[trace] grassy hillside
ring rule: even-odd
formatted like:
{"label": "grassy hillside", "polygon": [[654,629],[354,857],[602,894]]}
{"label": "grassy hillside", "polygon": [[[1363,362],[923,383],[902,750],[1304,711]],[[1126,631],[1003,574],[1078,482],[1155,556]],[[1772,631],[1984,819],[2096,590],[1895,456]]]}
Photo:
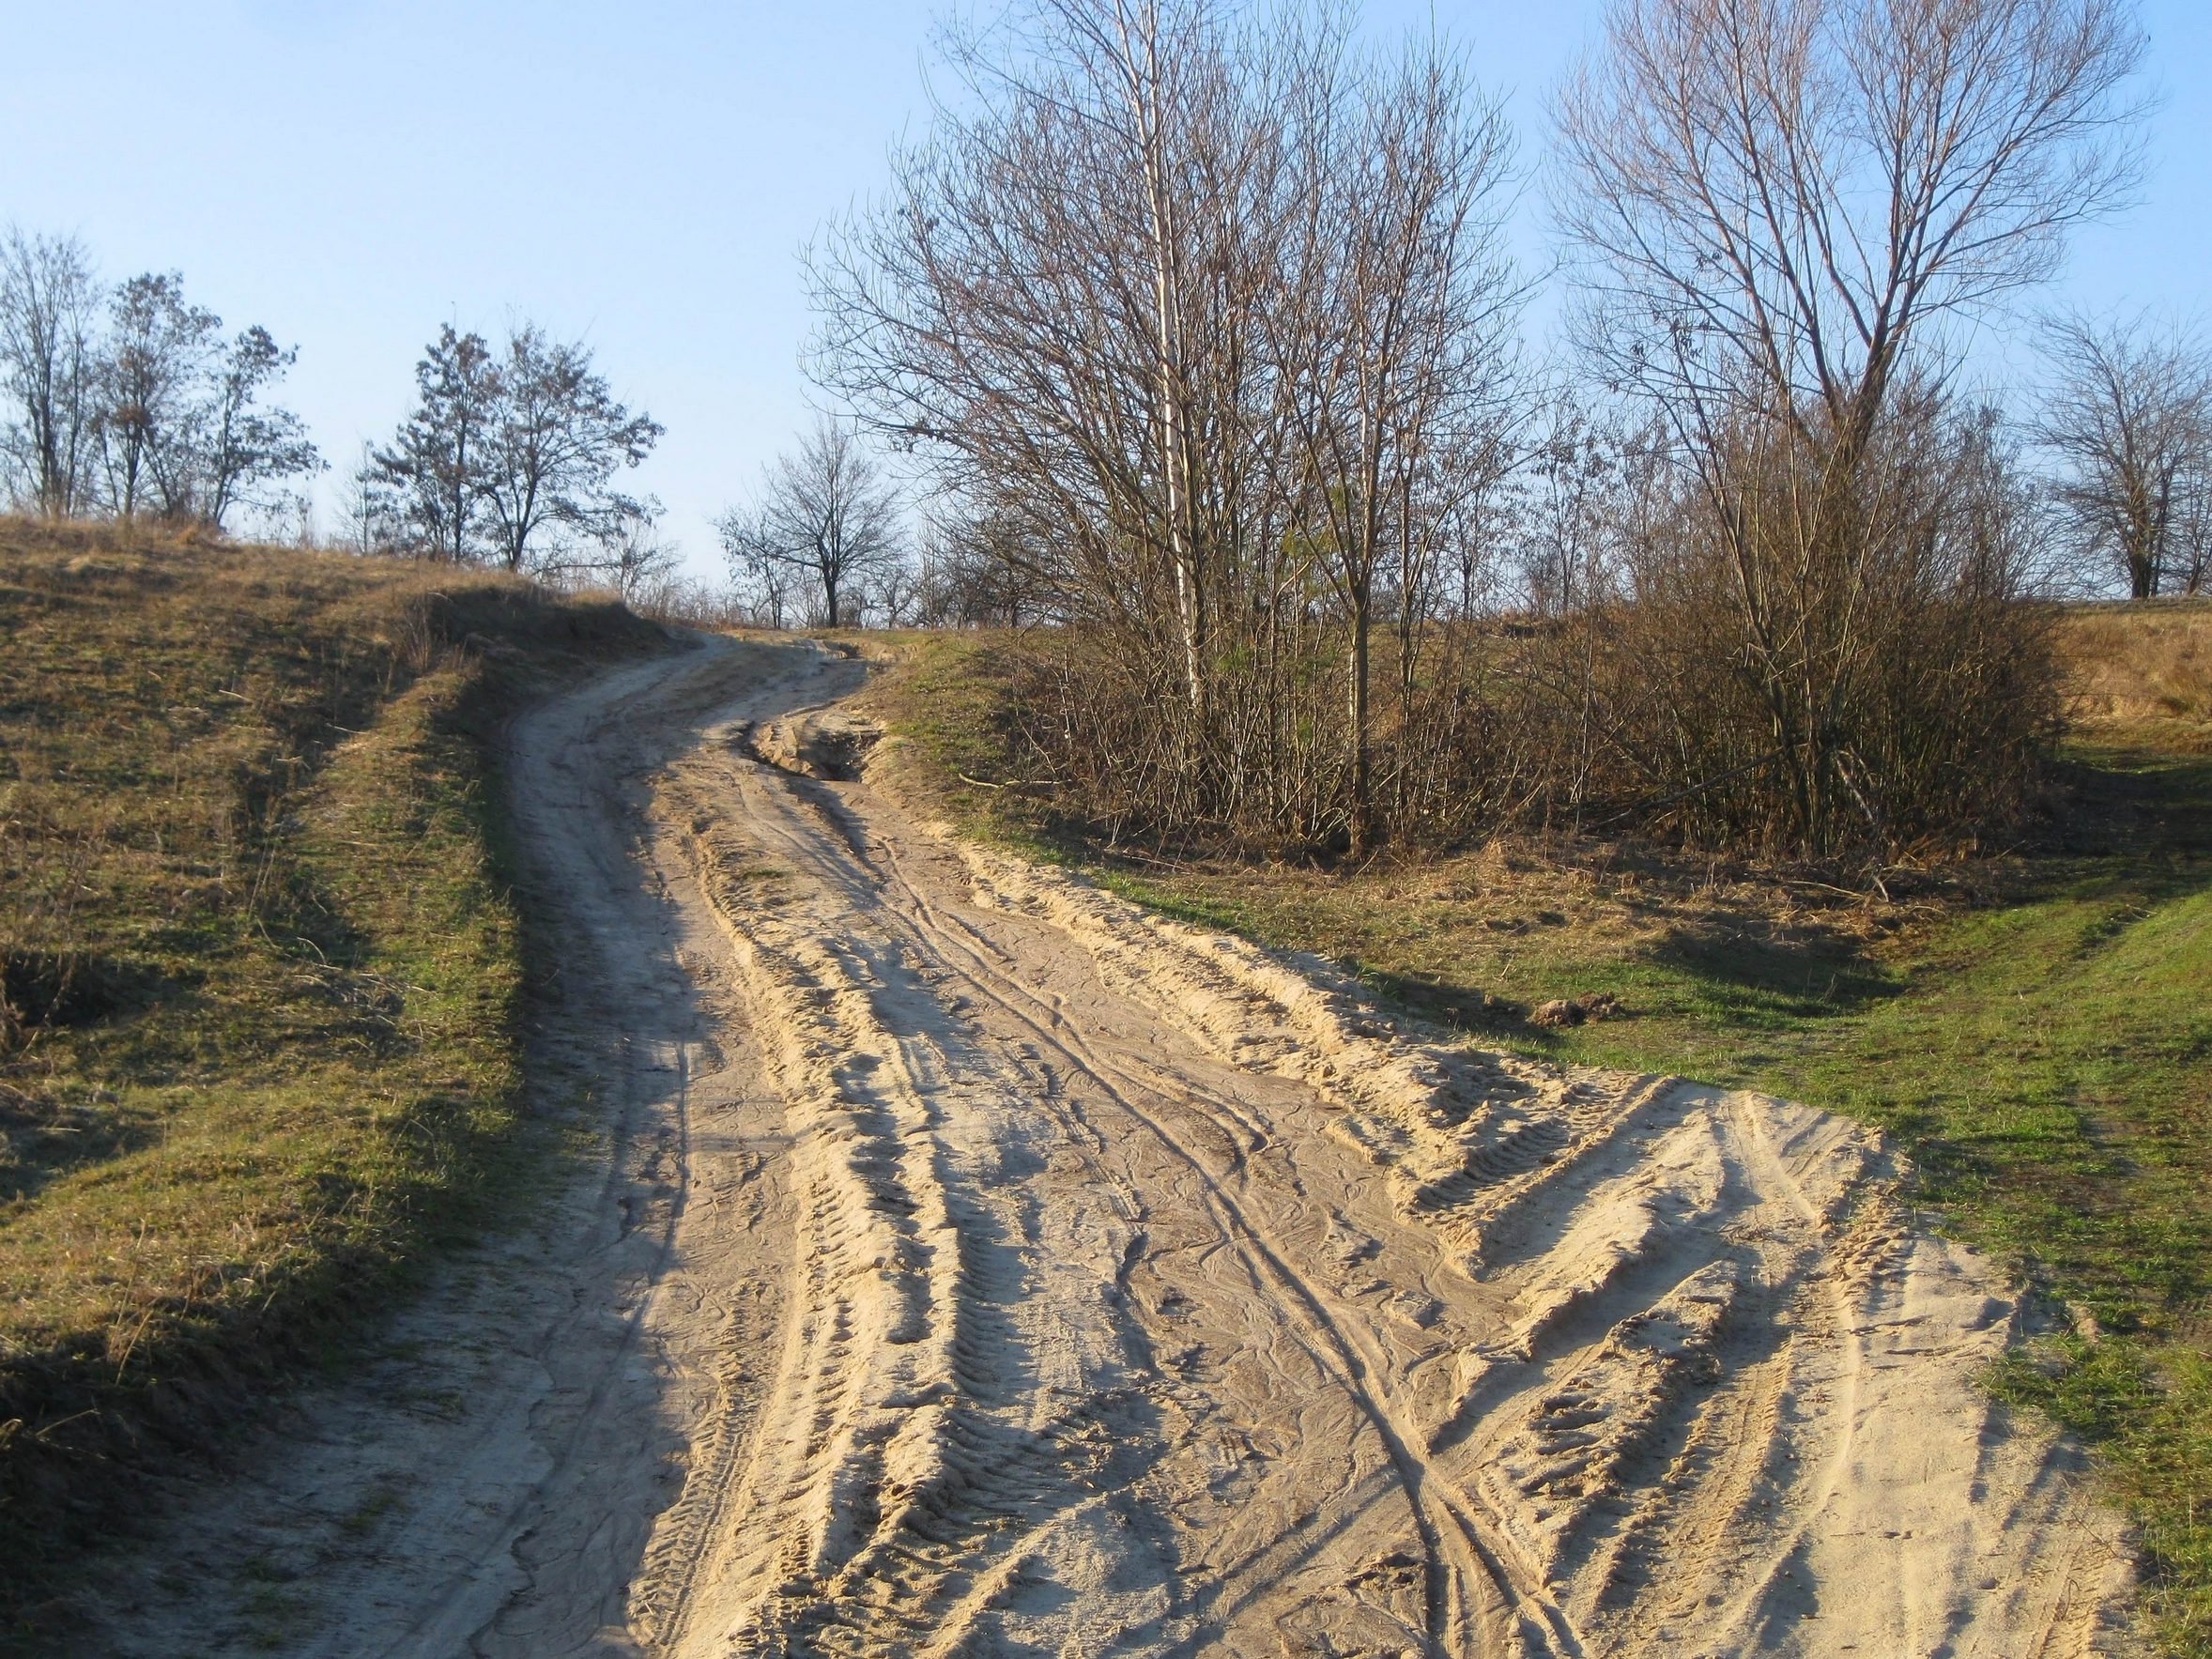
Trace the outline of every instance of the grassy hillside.
{"label": "grassy hillside", "polygon": [[[1921,1201],[2082,1312],[2081,1332],[2024,1359],[1993,1384],[2062,1418],[2102,1447],[2109,1479],[2144,1523],[2151,1611],[2175,1652],[2212,1652],[2212,617],[2202,605],[2083,607],[2059,619],[2077,724],[2053,770],[2048,817],[2017,847],[1960,868],[1888,873],[1880,889],[1845,884],[1831,871],[1750,868],[1623,843],[1501,841],[1445,862],[1345,870],[1118,857],[1046,832],[1047,814],[1006,739],[1005,644],[977,637],[907,641],[871,695],[901,740],[890,761],[963,826],[1085,866],[1096,879],[1153,906],[1274,945],[1323,953],[1359,972],[1386,1001],[1492,1044],[1566,1060],[1673,1072],[1787,1095],[1882,1125],[1912,1152]],[[1624,1014],[1550,1029],[1527,1017],[1542,1003],[1616,996]]]}
{"label": "grassy hillside", "polygon": [[54,1561],[128,1490],[128,1471],[200,1438],[267,1377],[338,1341],[432,1246],[476,1224],[515,1158],[522,926],[501,879],[490,739],[517,695],[612,654],[653,648],[660,632],[614,607],[559,601],[493,576],[278,551],[220,548],[0,521],[0,1607],[24,1618]]}
{"label": "grassy hillside", "polygon": [[2076,724],[2084,733],[2110,733],[2122,741],[2201,751],[2212,739],[2212,600],[2152,602],[2146,605],[2109,604],[2071,607],[2060,617],[2058,637],[2066,666],[2071,711]]}

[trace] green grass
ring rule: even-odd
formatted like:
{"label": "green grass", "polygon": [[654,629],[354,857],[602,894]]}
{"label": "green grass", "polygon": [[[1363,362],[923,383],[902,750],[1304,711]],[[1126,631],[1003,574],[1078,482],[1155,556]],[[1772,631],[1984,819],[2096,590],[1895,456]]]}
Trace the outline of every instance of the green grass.
{"label": "green grass", "polygon": [[264,550],[218,548],[0,525],[0,945],[8,973],[0,1056],[0,1610],[36,1648],[40,1612],[76,1545],[110,1523],[134,1472],[204,1442],[290,1368],[338,1350],[434,1251],[475,1235],[530,1162],[517,1056],[525,928],[507,894],[491,740],[515,699],[602,657],[649,648],[658,633],[613,607],[561,602],[489,576]]}
{"label": "green grass", "polygon": [[[2015,1359],[1992,1385],[2062,1421],[2097,1447],[2113,1494],[2140,1518],[2146,1562],[2146,1612],[2172,1652],[2212,1652],[2212,743],[2139,726],[2154,742],[2078,742],[2060,763],[2054,817],[2033,846],[1958,870],[1892,878],[1888,899],[1842,891],[1817,875],[1697,861],[1646,847],[1506,843],[1439,862],[1342,871],[1231,862],[1087,860],[1089,874],[1129,897],[1187,919],[1334,960],[1362,976],[1384,1001],[1499,1047],[1569,1061],[1674,1073],[1784,1095],[1882,1126],[1914,1159],[1917,1202],[2095,1320],[2081,1336]],[[1007,693],[989,659],[944,647],[929,662],[937,678],[973,676],[961,697],[934,683],[918,704],[901,664],[876,695],[897,731],[914,730],[914,761],[958,753],[973,776],[1011,776],[1003,713],[975,716]],[[1034,800],[970,794],[971,831],[1036,846],[1049,821]],[[1599,992],[1619,996],[1628,1016],[1552,1032],[1522,1017],[1537,1002]]]}
{"label": "green grass", "polygon": [[1045,853],[1049,843],[1023,805],[1040,802],[1021,778],[1008,774],[1011,653],[1006,639],[989,631],[954,633],[900,632],[868,636],[860,643],[869,655],[892,668],[858,699],[862,707],[884,719],[895,743],[870,761],[872,767],[888,767],[904,791],[932,806],[963,834]]}

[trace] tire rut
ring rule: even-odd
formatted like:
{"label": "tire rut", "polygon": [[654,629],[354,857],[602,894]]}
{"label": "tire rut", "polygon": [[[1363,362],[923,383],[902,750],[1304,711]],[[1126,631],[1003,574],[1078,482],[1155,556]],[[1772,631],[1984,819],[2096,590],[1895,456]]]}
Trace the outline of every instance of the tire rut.
{"label": "tire rut", "polygon": [[267,1644],[224,1559],[273,1561],[303,1584],[287,1652],[885,1659],[1006,1653],[1559,1659],[1667,1653],[2078,1655],[2118,1651],[2128,1573],[2121,1528],[2081,1497],[2075,1451],[2004,1421],[1974,1383],[2023,1315],[1988,1264],[1911,1225],[1893,1196],[1904,1172],[1875,1136],[1805,1108],[1661,1078],[1561,1068],[1480,1052],[1381,1016],[1331,967],[1190,929],[914,820],[869,758],[873,730],[843,706],[865,667],[806,642],[715,641],[548,704],[519,728],[513,778],[540,902],[558,924],[564,992],[537,1039],[533,1088],[569,1100],[597,1150],[531,1234],[431,1293],[361,1383],[330,1390],[121,1579],[90,1652],[248,1651]]}

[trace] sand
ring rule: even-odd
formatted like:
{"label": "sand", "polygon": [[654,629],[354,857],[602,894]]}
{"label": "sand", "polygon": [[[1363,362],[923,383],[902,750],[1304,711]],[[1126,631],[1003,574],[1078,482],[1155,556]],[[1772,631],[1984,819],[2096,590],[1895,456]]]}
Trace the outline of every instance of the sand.
{"label": "sand", "polygon": [[833,703],[860,686],[862,665],[815,644],[719,641],[597,680],[516,725],[509,774],[533,893],[559,954],[560,985],[533,1038],[533,1099],[570,1119],[589,1149],[530,1224],[445,1272],[350,1377],[309,1390],[116,1557],[83,1651],[108,1653],[860,1655],[1049,1654],[2054,1656],[2128,1651],[2126,1534],[2085,1493],[2077,1452],[1990,1403],[1975,1377],[2018,1334],[2021,1302],[1987,1261],[1912,1223],[1895,1159],[1867,1130],[1799,1106],[1680,1081],[1513,1061],[1381,1019],[1329,970],[1150,916],[1073,878],[960,843],[869,779],[870,730]]}

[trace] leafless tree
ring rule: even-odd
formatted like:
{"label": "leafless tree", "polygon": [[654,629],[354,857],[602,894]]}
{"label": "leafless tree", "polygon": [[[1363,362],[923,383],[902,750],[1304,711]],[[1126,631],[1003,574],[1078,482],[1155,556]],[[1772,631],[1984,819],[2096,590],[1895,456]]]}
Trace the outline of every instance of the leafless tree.
{"label": "leafless tree", "polygon": [[1779,838],[1819,852],[1846,837],[1845,820],[1883,839],[1882,785],[1852,723],[1869,683],[1939,591],[1908,592],[1880,609],[1876,572],[1935,567],[1888,556],[1919,520],[1928,471],[1877,459],[1936,416],[1954,359],[1952,323],[1987,311],[2051,271],[2068,228],[2112,207],[2135,176],[2128,82],[2143,49],[2128,0],[1617,0],[1602,49],[1569,80],[1560,98],[1561,218],[1585,254],[1586,335],[1605,374],[1648,396],[1669,423],[1726,554],[1714,595],[1737,621],[1728,654],[1745,665],[1766,745],[1747,771],[1778,781]]}
{"label": "leafless tree", "polygon": [[320,469],[324,463],[295,413],[262,402],[262,395],[296,360],[297,352],[279,348],[265,328],[250,327],[227,344],[219,339],[222,318],[184,300],[180,274],[145,274],[121,284],[113,295],[110,330],[99,352],[100,390],[95,431],[109,480],[108,505],[127,520],[134,516],[150,491],[162,516],[174,523],[198,522],[221,531],[233,509],[245,505],[283,515],[293,508],[296,492],[269,488]]}
{"label": "leafless tree", "polygon": [[819,600],[819,621],[827,627],[855,625],[860,593],[899,558],[900,545],[898,496],[849,427],[824,419],[805,438],[796,452],[778,458],[765,472],[761,496],[754,506],[727,513],[718,526],[732,570],[760,585],[776,608],[777,627],[792,579],[808,586]]}
{"label": "leafless tree", "polygon": [[0,246],[0,358],[20,416],[8,435],[19,496],[53,516],[107,508],[129,520],[151,506],[166,520],[222,528],[234,506],[283,509],[292,498],[269,487],[321,469],[321,460],[298,416],[263,399],[297,357],[256,326],[223,343],[218,315],[186,300],[180,274],[149,272],[127,281],[108,294],[104,330],[89,261],[75,241],[11,233]]}
{"label": "leafless tree", "polygon": [[801,572],[779,561],[755,559],[732,545],[730,516],[726,515],[720,526],[730,570],[729,591],[734,613],[747,625],[781,630],[806,622],[809,616],[800,592]]}
{"label": "leafless tree", "polygon": [[47,517],[65,517],[83,510],[89,492],[99,383],[97,344],[99,292],[86,251],[75,238],[28,235],[12,226],[0,241],[0,373],[4,373],[15,417],[6,435],[18,494]]}
{"label": "leafless tree", "polygon": [[1575,399],[1562,395],[1551,403],[1520,460],[1504,504],[1511,510],[1510,527],[1526,607],[1536,618],[1557,618],[1600,604],[1608,596],[1611,574],[1608,567],[1621,542],[1621,513],[1627,442],[1620,433],[1594,420]]}
{"label": "leafless tree", "polygon": [[[898,157],[891,195],[816,248],[817,372],[888,436],[926,453],[956,494],[989,505],[1024,603],[1079,630],[1086,656],[1066,662],[1055,737],[1116,770],[1100,786],[1156,824],[1264,822],[1300,837],[1364,845],[1371,834],[1370,632],[1387,609],[1395,620],[1400,687],[1410,697],[1446,529],[1485,469],[1513,293],[1497,246],[1506,155],[1504,128],[1449,48],[1431,41],[1394,56],[1355,50],[1344,12],[1321,4],[1244,8],[1218,0],[1034,0],[995,29],[947,39],[961,96],[939,108],[929,139]],[[1333,658],[1327,710],[1314,708],[1316,653]]]}
{"label": "leafless tree", "polygon": [[1050,562],[1024,574],[1054,612],[1092,630],[1154,707],[1171,791],[1192,800],[1222,790],[1225,712],[1212,703],[1219,631],[1268,599],[1247,585],[1246,554],[1276,546],[1272,475],[1253,456],[1281,449],[1281,406],[1264,361],[1258,310],[1278,286],[1298,192],[1285,123],[1336,88],[1310,18],[1234,14],[1213,0],[1037,0],[991,32],[947,37],[947,61],[965,96],[939,109],[929,140],[898,157],[890,199],[823,241],[812,259],[822,327],[814,361],[823,377],[894,437],[928,449],[955,484],[1035,530],[1006,543],[1040,551]]}
{"label": "leafless tree", "polygon": [[1463,61],[1428,41],[1409,49],[1399,62],[1351,64],[1340,109],[1315,109],[1295,133],[1304,189],[1290,303],[1254,308],[1291,390],[1284,400],[1301,519],[1321,532],[1314,542],[1345,614],[1348,637],[1346,683],[1352,852],[1362,852],[1372,835],[1370,646],[1379,584],[1394,581],[1401,629],[1398,655],[1402,688],[1416,672],[1419,618],[1454,497],[1480,490],[1495,472],[1519,291],[1501,249],[1510,140],[1498,105],[1475,91]]}
{"label": "leafless tree", "polygon": [[109,336],[99,359],[100,382],[95,424],[113,508],[126,522],[135,517],[147,486],[158,477],[173,477],[187,471],[190,431],[220,319],[209,312],[184,302],[180,273],[145,273],[119,285],[113,294]]}
{"label": "leafless tree", "polygon": [[1034,574],[1050,564],[1050,554],[1036,545],[1030,529],[1018,515],[953,497],[938,502],[923,523],[916,562],[915,622],[928,626],[998,626],[1016,628],[1050,616]]}
{"label": "leafless tree", "polygon": [[363,439],[356,465],[346,472],[340,508],[344,548],[365,557],[393,552],[402,539],[395,497],[376,459],[376,445]]}
{"label": "leafless tree", "polygon": [[597,568],[605,572],[625,603],[637,604],[645,593],[658,591],[673,576],[681,562],[680,549],[660,532],[661,509],[656,501],[629,502],[612,515],[600,538],[604,557]]}
{"label": "leafless tree", "polygon": [[2164,577],[2171,586],[2191,596],[2212,591],[2212,478],[2199,473],[2184,495],[2168,530]]}
{"label": "leafless tree", "polygon": [[536,325],[525,323],[512,330],[504,353],[491,371],[492,415],[477,453],[478,490],[488,513],[489,534],[497,559],[510,570],[523,570],[548,554],[540,545],[549,533],[577,542],[614,545],[645,511],[640,504],[612,488],[619,471],[640,465],[663,433],[663,428],[645,414],[633,414],[614,397],[585,346],[550,340]]}
{"label": "leafless tree", "polygon": [[2054,491],[2085,565],[2118,570],[2134,599],[2152,597],[2173,585],[2196,592],[2204,578],[2203,526],[2212,487],[2212,358],[2198,342],[2177,330],[2157,329],[2147,318],[2104,322],[2075,315],[2054,319],[2045,333],[2057,378],[2035,431],[2066,469]]}

